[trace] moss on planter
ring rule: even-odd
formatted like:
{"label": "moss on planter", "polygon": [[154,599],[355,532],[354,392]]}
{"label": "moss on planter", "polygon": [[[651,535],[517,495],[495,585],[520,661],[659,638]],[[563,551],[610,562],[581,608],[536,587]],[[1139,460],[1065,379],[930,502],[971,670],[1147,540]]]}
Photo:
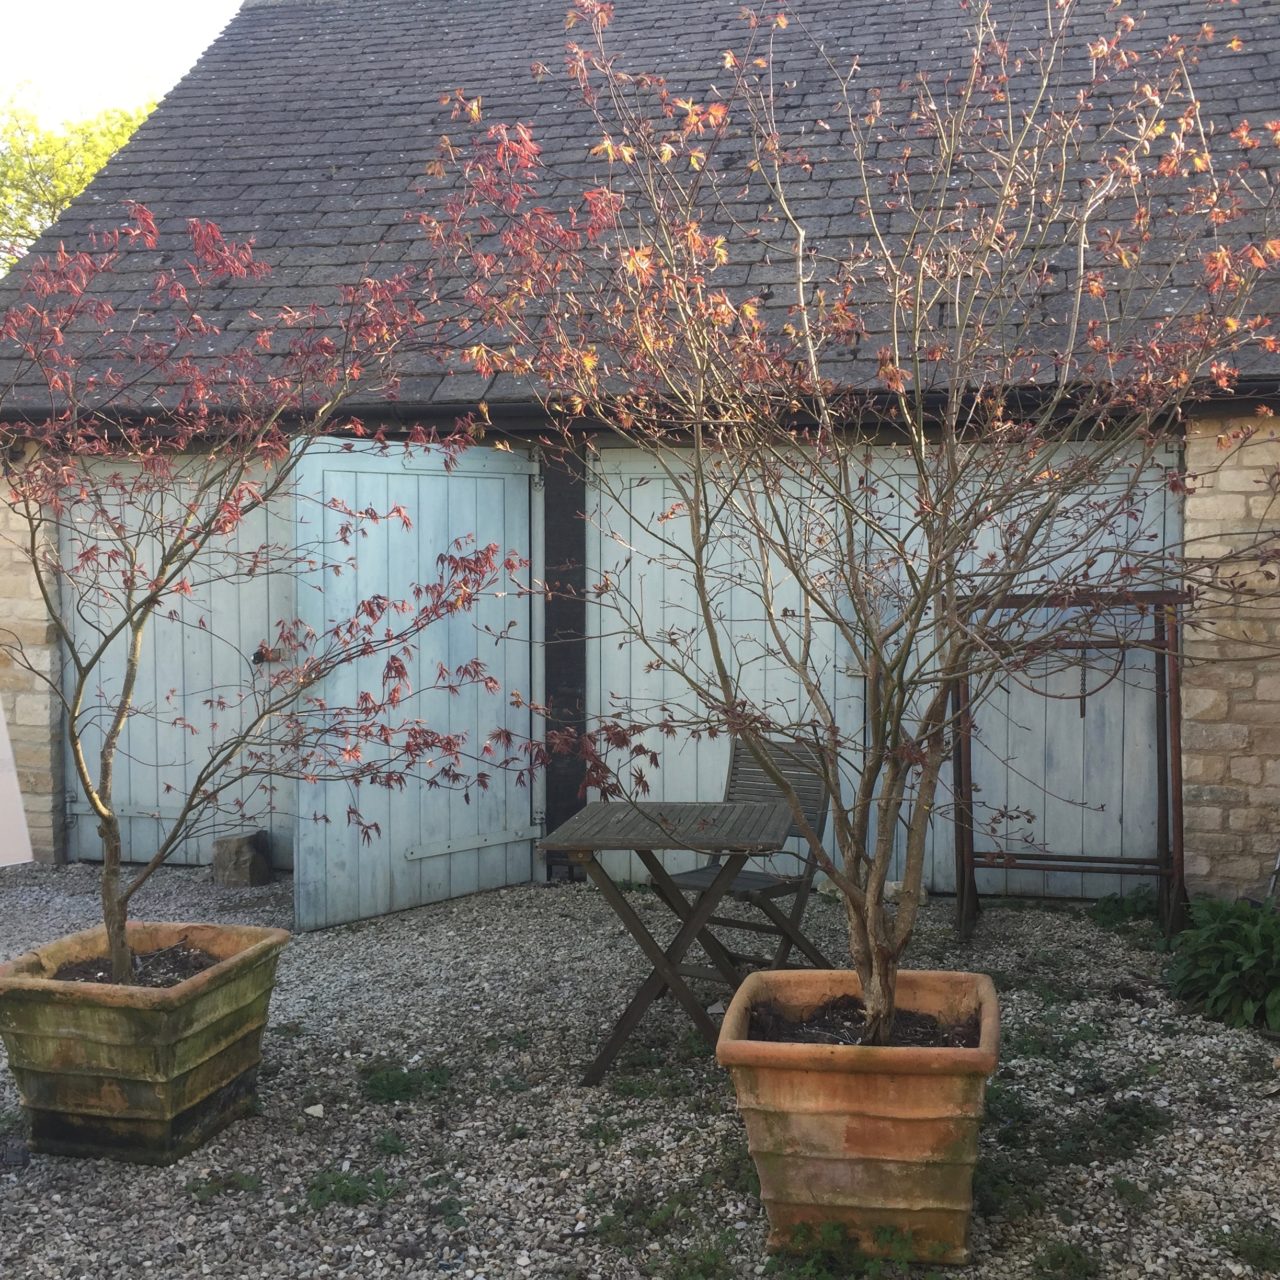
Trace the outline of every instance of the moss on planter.
{"label": "moss on planter", "polygon": [[219,957],[216,965],[181,983],[165,989],[57,981],[51,977],[64,963],[105,953],[105,933],[99,928],[59,940],[0,966],[0,1029],[26,1113],[31,1149],[48,1154],[108,1157],[149,1164],[168,1164],[200,1146],[214,1133],[253,1109],[262,1035],[279,953],[289,937],[283,929],[132,922],[129,937],[134,950],[146,951],[185,942]]}

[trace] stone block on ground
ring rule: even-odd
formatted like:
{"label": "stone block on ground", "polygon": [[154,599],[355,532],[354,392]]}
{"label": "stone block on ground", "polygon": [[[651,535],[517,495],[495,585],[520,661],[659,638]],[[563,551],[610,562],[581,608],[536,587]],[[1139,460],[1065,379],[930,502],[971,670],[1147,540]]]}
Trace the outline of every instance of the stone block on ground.
{"label": "stone block on ground", "polygon": [[232,888],[256,887],[270,883],[272,876],[270,860],[270,836],[265,830],[258,830],[251,833],[225,837],[215,841],[213,848],[213,878],[216,886]]}

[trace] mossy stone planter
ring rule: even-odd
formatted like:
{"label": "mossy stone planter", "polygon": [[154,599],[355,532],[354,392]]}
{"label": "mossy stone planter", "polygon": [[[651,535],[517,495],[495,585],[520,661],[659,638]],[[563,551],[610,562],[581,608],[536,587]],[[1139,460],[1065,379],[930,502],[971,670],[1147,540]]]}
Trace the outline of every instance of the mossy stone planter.
{"label": "mossy stone planter", "polygon": [[256,927],[130,922],[130,946],[144,952],[185,942],[218,957],[220,962],[186,981],[165,989],[58,981],[51,977],[65,963],[106,954],[103,928],[71,935],[0,965],[0,1030],[24,1106],[31,1150],[48,1154],[113,1158],[148,1164],[170,1164],[253,1108],[262,1037],[279,954],[290,936],[285,930]]}
{"label": "mossy stone planter", "polygon": [[973,1049],[873,1047],[764,1042],[748,1039],[750,1010],[757,1003],[772,1001],[792,1018],[803,1018],[834,997],[861,994],[860,980],[853,972],[800,970],[753,973],[739,987],[727,1011],[718,1041],[717,1058],[732,1074],[771,1227],[769,1248],[788,1249],[825,1226],[836,1226],[867,1255],[909,1253],[916,1261],[959,1264],[967,1260],[973,1172],[987,1080],[997,1065],[999,1027],[997,998],[991,980],[983,975],[927,971],[901,972],[897,989],[899,1006],[951,1021],[980,1013],[980,1045]]}

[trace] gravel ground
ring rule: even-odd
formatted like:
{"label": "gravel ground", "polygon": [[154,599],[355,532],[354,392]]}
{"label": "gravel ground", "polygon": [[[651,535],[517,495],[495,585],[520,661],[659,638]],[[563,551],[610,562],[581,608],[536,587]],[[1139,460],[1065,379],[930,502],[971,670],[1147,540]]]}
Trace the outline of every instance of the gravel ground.
{"label": "gravel ground", "polygon": [[[583,1089],[576,1079],[644,969],[640,955],[595,891],[580,885],[513,889],[297,938],[284,955],[266,1039],[260,1112],[168,1170],[42,1157],[0,1177],[0,1278],[417,1277],[729,1280],[760,1275],[811,1280],[858,1274],[847,1262],[765,1263],[764,1221],[729,1083],[670,1001],[659,1002],[603,1086]],[[1280,1274],[1280,1103],[1274,1059],[1280,1045],[1185,1015],[1159,987],[1160,956],[1148,923],[1102,930],[1079,909],[989,905],[973,943],[960,947],[950,936],[950,902],[929,904],[911,956],[912,964],[993,972],[1003,1011],[1002,1066],[991,1092],[978,1177],[972,1265],[946,1271],[954,1280],[1152,1276],[1200,1280]],[[90,867],[0,869],[0,958],[94,921],[96,880]],[[288,924],[291,886],[217,891],[200,871],[160,873],[137,902],[139,916]],[[822,899],[810,909],[813,932],[840,955],[841,912]],[[18,1125],[16,1090],[0,1071],[0,1131]],[[653,895],[635,890],[631,901],[656,925],[666,924]]]}

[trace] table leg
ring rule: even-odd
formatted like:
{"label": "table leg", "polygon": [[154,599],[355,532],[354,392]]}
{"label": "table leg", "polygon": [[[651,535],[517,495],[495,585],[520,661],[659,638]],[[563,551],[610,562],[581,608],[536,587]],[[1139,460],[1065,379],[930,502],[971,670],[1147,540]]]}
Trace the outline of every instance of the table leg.
{"label": "table leg", "polygon": [[751,900],[754,906],[777,926],[784,939],[804,954],[815,968],[829,970],[836,968],[824,955],[802,932],[787,914],[783,912],[771,901],[762,895],[752,895]]}
{"label": "table leg", "polygon": [[583,1084],[596,1084],[655,998],[666,987],[680,1001],[707,1043],[714,1048],[718,1035],[718,1029],[683,980],[676,967],[747,860],[746,855],[729,855],[724,865],[665,951],[656,941],[617,887],[594,857],[584,865],[588,874],[655,967],[633,997],[583,1078]]}
{"label": "table leg", "polygon": [[[652,851],[636,851],[649,872],[655,890],[679,919],[685,922],[694,910],[678,887],[673,883],[661,862]],[[709,929],[704,929],[697,935],[697,940],[728,984],[736,990],[744,976],[728,950]]]}

